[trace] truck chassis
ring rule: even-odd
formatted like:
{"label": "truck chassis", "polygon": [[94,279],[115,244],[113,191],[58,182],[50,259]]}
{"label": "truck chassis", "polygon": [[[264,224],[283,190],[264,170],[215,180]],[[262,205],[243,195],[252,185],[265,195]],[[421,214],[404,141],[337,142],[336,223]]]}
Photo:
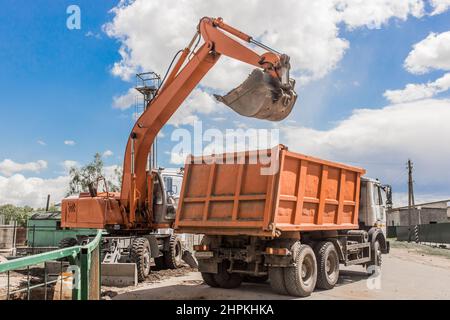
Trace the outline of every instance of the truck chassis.
{"label": "truck chassis", "polygon": [[361,265],[367,268],[369,274],[379,274],[381,266],[381,253],[389,253],[389,243],[385,238],[381,229],[374,227],[369,230],[319,231],[283,234],[280,238],[266,238],[251,236],[205,236],[201,245],[195,247],[196,251],[195,255],[199,263],[199,269],[205,282],[212,287],[231,288],[238,287],[243,281],[252,282],[263,282],[270,278],[271,289],[280,294],[304,297],[310,295],[316,287],[323,289],[332,289],[338,281],[339,273],[339,265]]}

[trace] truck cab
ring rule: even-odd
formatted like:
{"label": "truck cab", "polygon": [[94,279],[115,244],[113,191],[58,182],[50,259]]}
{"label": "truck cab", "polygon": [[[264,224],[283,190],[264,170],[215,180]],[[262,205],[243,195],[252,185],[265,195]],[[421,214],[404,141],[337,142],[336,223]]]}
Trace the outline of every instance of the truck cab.
{"label": "truck cab", "polygon": [[368,231],[373,227],[377,227],[381,229],[386,237],[386,211],[392,204],[392,198],[391,187],[388,185],[384,185],[377,179],[362,177],[361,180],[360,203],[359,208],[359,221],[360,229]]}

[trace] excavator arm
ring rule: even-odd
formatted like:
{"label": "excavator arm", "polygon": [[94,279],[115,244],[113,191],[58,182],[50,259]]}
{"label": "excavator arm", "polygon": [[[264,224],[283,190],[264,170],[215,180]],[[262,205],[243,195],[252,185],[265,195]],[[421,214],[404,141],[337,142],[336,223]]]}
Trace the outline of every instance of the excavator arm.
{"label": "excavator arm", "polygon": [[[168,121],[174,113],[207,73],[216,63],[222,55],[232,58],[257,67],[243,84],[229,93],[225,96],[215,96],[218,100],[226,104],[240,114],[251,117],[272,120],[281,120],[289,114],[296,100],[296,95],[294,89],[294,81],[289,78],[289,57],[265,46],[246,34],[224,23],[221,18],[211,18],[205,17],[200,20],[196,34],[188,46],[184,50],[173,68],[167,76],[158,93],[135,124],[129,137],[124,158],[122,186],[120,197],[120,204],[124,211],[128,212],[128,223],[132,224],[135,220],[136,211],[145,210],[147,204],[151,202],[147,190],[148,178],[146,172],[148,154],[157,134]],[[260,56],[241,42],[246,42],[263,48],[268,51]],[[199,37],[203,37],[204,43],[196,50],[192,48]]]}

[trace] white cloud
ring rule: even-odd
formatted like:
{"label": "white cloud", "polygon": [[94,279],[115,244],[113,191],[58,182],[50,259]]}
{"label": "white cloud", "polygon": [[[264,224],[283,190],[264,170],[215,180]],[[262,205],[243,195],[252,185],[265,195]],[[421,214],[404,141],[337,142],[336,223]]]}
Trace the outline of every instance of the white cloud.
{"label": "white cloud", "polygon": [[450,70],[450,30],[439,34],[431,33],[423,40],[415,44],[412,51],[410,52],[405,61],[404,66],[409,72],[416,74],[423,74],[435,69]]}
{"label": "white cloud", "polygon": [[226,110],[224,106],[216,101],[210,94],[198,88],[193,91],[171,118],[168,123],[175,126],[186,125],[193,125],[194,122],[199,120],[197,114],[208,114],[214,111],[219,112],[222,110]]}
{"label": "white cloud", "polygon": [[442,13],[446,11],[450,8],[450,0],[430,0],[430,3],[434,10],[432,11],[430,15],[437,15]]}
{"label": "white cloud", "polygon": [[117,96],[113,97],[113,107],[117,109],[124,110],[125,110],[135,105],[137,97],[137,92],[134,88],[130,88],[126,93],[120,96]]}
{"label": "white cloud", "polygon": [[102,156],[105,158],[111,157],[113,154],[114,153],[110,150],[106,150],[105,153],[104,151]]}
{"label": "white cloud", "polygon": [[[437,194],[433,193],[419,193],[415,192],[414,196],[416,205],[423,203],[446,200],[446,199],[450,199],[450,193]],[[406,192],[393,192],[393,201],[394,207],[398,207],[407,206],[408,204],[408,193]]]}
{"label": "white cloud", "polygon": [[35,162],[22,163],[18,163],[13,161],[9,159],[6,159],[1,162],[0,163],[0,174],[2,174],[6,176],[10,176],[16,173],[20,172],[29,171],[37,173],[41,171],[42,170],[47,168],[47,162],[43,160],[39,160]]}
{"label": "white cloud", "polygon": [[[339,36],[339,24],[343,23],[352,29],[365,26],[372,28],[379,27],[394,17],[404,20],[410,15],[417,17],[423,15],[423,4],[422,0],[380,1],[344,0],[321,0],[317,1],[301,0],[288,0],[275,3],[269,0],[241,2],[237,7],[234,0],[207,1],[197,0],[180,2],[175,0],[153,1],[135,0],[137,1],[121,1],[119,5],[112,9],[114,16],[111,22],[105,25],[104,29],[108,36],[118,39],[121,43],[120,54],[122,59],[115,63],[111,71],[115,75],[127,80],[135,73],[141,70],[152,70],[163,74],[174,53],[185,46],[193,34],[200,17],[207,16],[222,16],[225,21],[271,46],[290,55],[292,67],[302,81],[321,78],[334,69],[342,58],[349,45],[347,40]],[[251,68],[237,61],[222,59],[204,80],[203,85],[216,89],[228,90],[243,81]],[[151,33],[147,30],[159,30]]]}
{"label": "white cloud", "polygon": [[52,179],[45,179],[33,177],[27,178],[20,174],[16,174],[10,177],[0,176],[0,204],[11,204],[19,206],[29,205],[35,208],[41,207],[45,207],[47,195],[50,194],[53,202],[58,202],[64,198],[69,182],[69,177],[63,176]]}
{"label": "white cloud", "polygon": [[38,140],[36,141],[39,145],[43,146],[46,146],[47,144],[42,140]]}
{"label": "white cloud", "polygon": [[369,1],[359,0],[346,0],[340,1],[336,1],[338,10],[340,13],[340,17],[350,30],[357,27],[366,26],[370,29],[377,29],[388,22],[393,17],[403,20],[407,19],[409,15],[416,17],[420,17],[424,15],[424,4],[422,0],[398,0],[394,1],[390,0],[373,0]]}
{"label": "white cloud", "polygon": [[70,146],[74,146],[76,144],[75,141],[71,140],[66,140],[65,139],[64,144]]}
{"label": "white cloud", "polygon": [[427,187],[441,190],[441,193],[450,193],[450,171],[447,166],[450,161],[450,149],[447,141],[450,134],[450,100],[443,99],[439,100],[430,99],[407,103],[387,106],[381,109],[370,110],[366,109],[355,110],[349,118],[342,121],[329,130],[321,131],[303,127],[288,127],[282,129],[283,142],[295,151],[364,167],[369,170],[367,175],[380,178],[387,183],[399,183],[405,181],[405,164],[408,158],[412,159],[415,164],[414,178],[416,182],[416,187]]}
{"label": "white cloud", "polygon": [[61,165],[64,169],[64,173],[68,174],[71,168],[75,167],[79,167],[80,165],[77,161],[71,160],[66,160],[62,162]]}
{"label": "white cloud", "polygon": [[429,82],[425,84],[407,84],[405,88],[400,90],[388,90],[383,94],[390,102],[395,103],[399,103],[429,98],[446,91],[450,89],[450,73],[447,73],[442,77],[433,82]]}

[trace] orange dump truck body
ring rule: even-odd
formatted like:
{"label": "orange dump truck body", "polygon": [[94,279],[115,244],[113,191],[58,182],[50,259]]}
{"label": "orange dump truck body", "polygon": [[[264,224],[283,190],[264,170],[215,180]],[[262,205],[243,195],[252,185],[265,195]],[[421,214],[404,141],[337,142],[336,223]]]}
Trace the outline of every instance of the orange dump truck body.
{"label": "orange dump truck body", "polygon": [[[270,150],[240,153],[232,153],[211,157],[189,157],[186,162],[185,171],[175,225],[176,232],[216,235],[249,235],[275,237],[285,232],[300,231],[345,230],[358,228],[358,213],[361,175],[365,173],[364,169],[324,160],[288,151],[286,147],[280,145]],[[271,163],[266,163],[270,156]]]}

